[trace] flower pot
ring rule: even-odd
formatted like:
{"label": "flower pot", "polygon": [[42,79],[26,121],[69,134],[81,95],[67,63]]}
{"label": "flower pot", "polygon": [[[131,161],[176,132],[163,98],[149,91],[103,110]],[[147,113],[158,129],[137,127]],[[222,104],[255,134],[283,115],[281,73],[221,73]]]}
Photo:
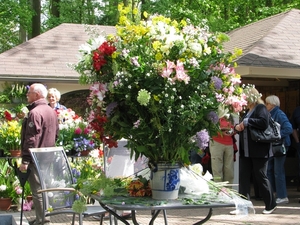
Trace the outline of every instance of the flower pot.
{"label": "flower pot", "polygon": [[10,153],[11,157],[20,157],[21,155],[21,150],[10,150]]}
{"label": "flower pot", "polygon": [[12,202],[11,203],[11,198],[0,198],[0,210],[2,211],[6,211],[10,209]]}
{"label": "flower pot", "polygon": [[155,199],[165,200],[170,199],[177,199],[180,185],[180,164],[176,163],[177,164],[173,164],[166,162],[157,163],[157,164],[154,169],[152,167],[151,169],[150,184],[152,192],[152,198]]}
{"label": "flower pot", "polygon": [[80,154],[80,156],[88,156],[90,152],[90,150],[84,150],[86,151],[81,151]]}
{"label": "flower pot", "polygon": [[32,200],[32,196],[27,196],[26,198],[27,202],[33,201]]}

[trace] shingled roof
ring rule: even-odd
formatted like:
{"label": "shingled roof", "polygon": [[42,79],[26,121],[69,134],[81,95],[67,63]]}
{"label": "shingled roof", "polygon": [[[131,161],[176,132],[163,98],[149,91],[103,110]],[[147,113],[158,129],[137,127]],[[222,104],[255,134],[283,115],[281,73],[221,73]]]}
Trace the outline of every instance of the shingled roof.
{"label": "shingled roof", "polygon": [[284,78],[300,78],[300,10],[292,9],[292,10],[269,17],[243,27],[234,30],[228,33],[230,37],[230,41],[224,44],[225,51],[233,51],[235,47],[243,50],[243,54],[237,61],[241,75],[255,77],[267,77],[274,76]]}
{"label": "shingled roof", "polygon": [[[279,78],[300,79],[300,10],[292,9],[292,10],[272,16],[232,31],[228,33],[231,39],[230,41],[224,44],[225,51],[233,51],[235,47],[243,49],[243,55],[237,59],[238,65],[237,72],[244,77]],[[108,34],[115,33],[115,28],[111,26],[97,26],[99,25],[88,26],[80,24],[70,24],[64,23],[32,39],[1,54],[0,55],[0,80],[37,81],[53,81],[78,83],[79,74],[74,71],[67,66],[70,63],[76,63],[79,46],[89,39],[89,34],[85,32],[86,28],[94,28],[101,32]]]}
{"label": "shingled roof", "polygon": [[29,81],[33,80],[35,81],[39,80],[56,81],[72,83],[78,83],[79,75],[77,72],[68,67],[68,64],[78,62],[78,50],[80,45],[84,43],[89,39],[89,34],[85,30],[93,28],[106,34],[110,34],[115,33],[115,27],[111,26],[98,26],[96,25],[90,26],[79,24],[70,24],[64,23],[40,35],[5,52],[0,55],[0,80]]}

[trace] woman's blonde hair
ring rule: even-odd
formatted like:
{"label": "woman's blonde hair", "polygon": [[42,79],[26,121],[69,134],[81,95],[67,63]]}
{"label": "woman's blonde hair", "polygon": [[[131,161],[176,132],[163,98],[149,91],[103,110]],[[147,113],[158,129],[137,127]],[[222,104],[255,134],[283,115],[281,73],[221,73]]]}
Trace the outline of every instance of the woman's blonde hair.
{"label": "woman's blonde hair", "polygon": [[61,96],[60,92],[55,88],[52,88],[48,89],[48,95],[51,94],[55,96],[57,102],[60,100]]}
{"label": "woman's blonde hair", "polygon": [[248,85],[244,86],[244,92],[246,96],[246,101],[247,99],[248,104],[264,104],[264,102],[261,97],[262,97],[262,94],[258,92],[258,91],[255,87],[255,85],[251,84],[246,84]]}

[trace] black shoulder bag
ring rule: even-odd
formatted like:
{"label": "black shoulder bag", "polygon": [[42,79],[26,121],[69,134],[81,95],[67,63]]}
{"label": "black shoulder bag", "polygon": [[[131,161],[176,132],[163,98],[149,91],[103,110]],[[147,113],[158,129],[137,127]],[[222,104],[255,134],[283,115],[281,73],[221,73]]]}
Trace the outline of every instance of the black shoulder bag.
{"label": "black shoulder bag", "polygon": [[275,121],[274,120],[270,115],[269,117],[269,124],[268,128],[264,130],[255,128],[256,127],[250,126],[249,127],[249,128],[252,140],[257,142],[261,142],[270,143],[277,142],[281,140],[280,129],[280,124]]}
{"label": "black shoulder bag", "polygon": [[278,157],[286,155],[286,149],[284,143],[283,139],[282,141],[281,139],[280,141],[272,143],[272,150],[274,157]]}

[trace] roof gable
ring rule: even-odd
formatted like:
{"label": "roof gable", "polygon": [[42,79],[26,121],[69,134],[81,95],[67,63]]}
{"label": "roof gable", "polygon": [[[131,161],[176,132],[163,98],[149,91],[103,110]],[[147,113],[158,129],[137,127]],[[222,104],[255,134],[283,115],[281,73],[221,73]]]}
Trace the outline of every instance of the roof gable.
{"label": "roof gable", "polygon": [[12,79],[17,80],[39,79],[71,81],[78,82],[79,74],[68,66],[68,64],[77,62],[79,58],[77,58],[79,46],[84,43],[89,39],[89,34],[85,32],[86,28],[94,28],[100,32],[103,32],[109,34],[115,33],[115,27],[111,26],[88,25],[78,24],[70,24],[64,23],[40,35],[5,52],[0,55],[0,78],[3,80],[8,80]]}
{"label": "roof gable", "polygon": [[300,10],[292,9],[292,10],[272,16],[232,31],[227,34],[230,36],[230,41],[224,44],[225,51],[233,51],[235,47],[243,50],[243,54],[237,61],[239,66],[247,65],[248,66],[268,67],[289,68],[300,68]]}

